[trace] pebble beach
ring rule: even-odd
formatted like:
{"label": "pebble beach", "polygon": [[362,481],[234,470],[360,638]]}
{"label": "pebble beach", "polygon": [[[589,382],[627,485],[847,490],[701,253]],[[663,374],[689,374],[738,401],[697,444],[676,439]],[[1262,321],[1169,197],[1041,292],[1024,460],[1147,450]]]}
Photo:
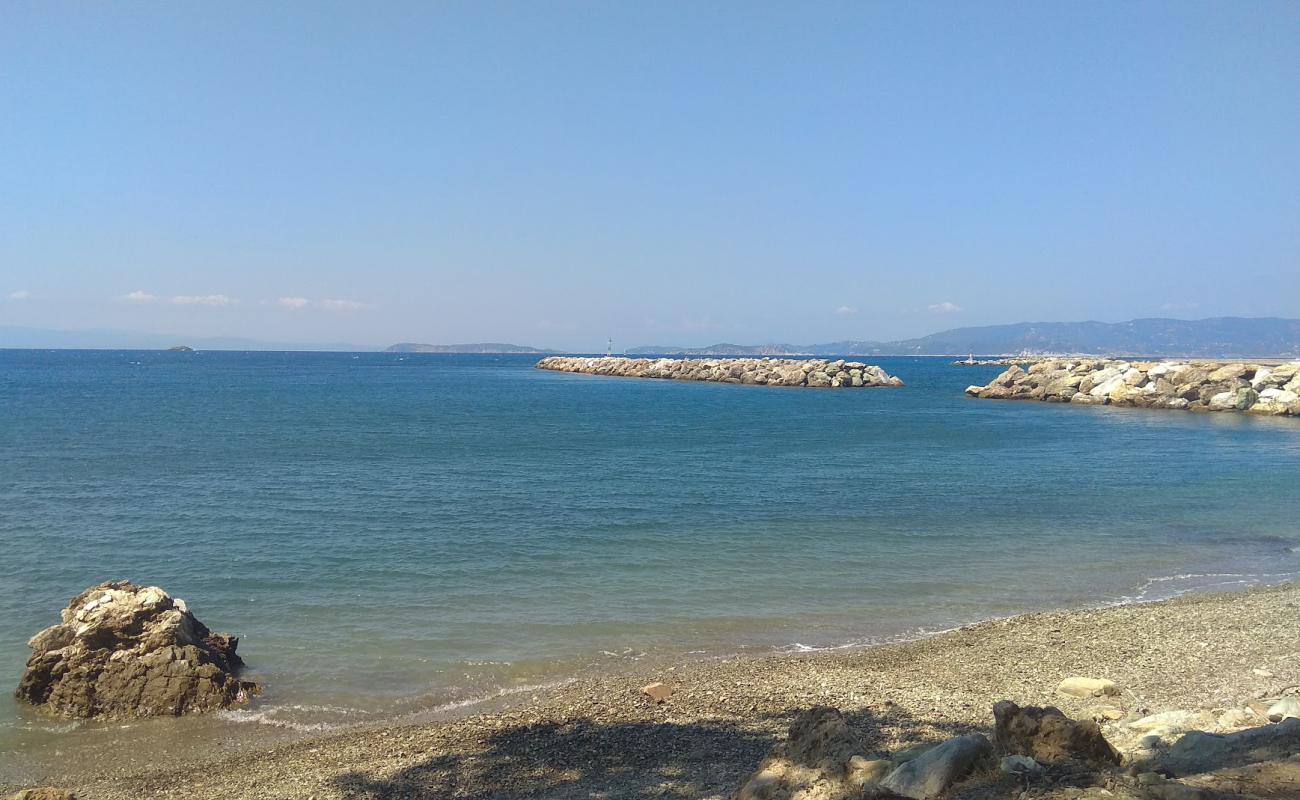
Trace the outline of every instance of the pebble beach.
{"label": "pebble beach", "polygon": [[[1160,712],[1190,709],[1208,720],[1248,709],[1249,704],[1300,685],[1300,585],[1288,584],[1236,593],[1193,595],[1156,603],[1032,614],[981,623],[913,642],[842,651],[636,666],[616,673],[584,676],[557,688],[512,698],[462,718],[418,725],[375,727],[300,741],[263,751],[144,769],[136,766],[79,775],[75,764],[45,782],[75,791],[78,798],[184,797],[189,798],[503,798],[728,797],[753,771],[799,712],[819,704],[839,708],[852,727],[883,755],[993,726],[992,703],[1009,698],[1023,705],[1054,705],[1073,718],[1096,718],[1111,741],[1123,743],[1126,723]],[[1075,674],[1111,680],[1121,689],[1113,698],[1075,698],[1055,691],[1060,681]],[[953,797],[1008,797],[992,778],[974,779]],[[657,703],[640,690],[655,681],[673,689],[669,699]],[[1085,796],[1073,788],[1060,797]]]}

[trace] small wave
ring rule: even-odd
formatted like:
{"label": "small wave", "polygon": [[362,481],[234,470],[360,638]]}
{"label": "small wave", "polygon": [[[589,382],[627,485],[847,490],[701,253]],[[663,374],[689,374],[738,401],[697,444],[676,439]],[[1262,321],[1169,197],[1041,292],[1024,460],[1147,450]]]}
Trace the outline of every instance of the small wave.
{"label": "small wave", "polygon": [[878,644],[886,643],[886,640],[854,640],[836,644],[826,645],[810,645],[796,642],[784,647],[777,648],[778,653],[790,654],[803,653],[824,652],[862,648]]}
{"label": "small wave", "polygon": [[345,715],[360,714],[365,712],[361,709],[343,706],[303,704],[290,704],[285,706],[277,706],[272,708],[287,708],[296,711],[314,713],[331,713]]}
{"label": "small wave", "polygon": [[43,733],[64,734],[69,733],[82,727],[82,720],[75,721],[65,722],[39,721],[35,722],[25,722],[13,727],[19,727],[27,730],[38,731]]}
{"label": "small wave", "polygon": [[[1134,589],[1134,594],[1121,596],[1117,599],[1073,606],[1060,610],[1081,610],[1109,608],[1153,602],[1181,597],[1188,594],[1272,585],[1300,580],[1300,571],[1272,573],[1188,573],[1148,578]],[[817,646],[796,642],[773,649],[780,654],[795,654],[857,649],[922,640],[955,632],[966,628],[988,623],[1008,620],[1033,611],[1026,611],[1013,614],[987,617],[943,628],[929,628],[921,627],[884,637],[853,640],[834,644]],[[1168,587],[1177,581],[1197,581],[1191,585],[1183,587]],[[1290,549],[1300,554],[1300,544]],[[1162,587],[1167,587],[1167,591],[1156,591]]]}
{"label": "small wave", "polygon": [[574,682],[577,678],[567,678],[558,681],[498,688],[495,692],[440,704],[417,712],[412,712],[409,716],[427,713],[443,713],[474,706],[494,699],[532,692],[543,691],[558,688]]}
{"label": "small wave", "polygon": [[619,652],[604,650],[600,651],[602,655],[612,658],[623,658],[633,660],[638,660],[646,656],[646,652],[636,652],[632,647],[628,647]]}
{"label": "small wave", "polygon": [[217,717],[226,721],[238,723],[249,723],[265,725],[301,732],[320,732],[345,727],[345,723],[314,722],[310,723],[274,717],[275,712],[288,707],[272,707],[262,711],[234,710],[222,710],[217,712]]}
{"label": "small wave", "polygon": [[[1300,573],[1294,572],[1264,573],[1189,573],[1149,578],[1135,588],[1135,594],[1124,596],[1111,605],[1123,605],[1184,596],[1189,593],[1237,587],[1247,587],[1280,583],[1300,578]],[[1167,586],[1179,582],[1189,582],[1188,586],[1174,587]]]}

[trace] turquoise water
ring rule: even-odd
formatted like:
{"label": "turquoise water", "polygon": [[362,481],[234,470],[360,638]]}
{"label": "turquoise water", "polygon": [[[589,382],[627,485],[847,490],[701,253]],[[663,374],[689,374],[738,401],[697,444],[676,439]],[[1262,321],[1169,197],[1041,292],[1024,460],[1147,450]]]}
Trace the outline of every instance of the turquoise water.
{"label": "turquoise water", "polygon": [[[0,351],[0,685],[16,686],[30,634],[55,621],[58,609],[85,586],[117,577],[164,586],[212,628],[241,635],[241,653],[268,691],[253,707],[187,728],[199,740],[235,729],[298,731],[436,711],[492,693],[558,681],[573,671],[647,658],[807,649],[873,642],[1041,607],[1153,598],[1192,589],[1283,579],[1300,571],[1300,423],[1294,420],[970,400],[961,391],[1001,370],[952,366],[940,359],[879,359],[907,388],[831,391],[602,378],[536,371],[531,357],[370,354]],[[7,699],[0,702],[0,754],[10,765],[94,742],[95,727],[52,723]]]}

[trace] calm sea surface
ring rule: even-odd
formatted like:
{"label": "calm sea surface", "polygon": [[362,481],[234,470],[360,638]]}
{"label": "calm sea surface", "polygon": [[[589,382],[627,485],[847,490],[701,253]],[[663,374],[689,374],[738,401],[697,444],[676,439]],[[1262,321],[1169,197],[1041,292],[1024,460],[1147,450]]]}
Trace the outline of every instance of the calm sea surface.
{"label": "calm sea surface", "polygon": [[[39,773],[56,754],[82,751],[109,759],[125,738],[164,738],[174,747],[207,746],[404,715],[427,716],[488,695],[561,680],[572,672],[646,659],[819,648],[873,642],[1049,606],[1117,602],[1294,577],[1300,568],[1300,421],[965,399],[962,389],[1001,370],[952,366],[940,359],[878,359],[907,388],[834,391],[601,378],[535,371],[532,357],[371,354],[0,351],[0,725],[0,782]],[[119,577],[163,586],[211,627],[242,636],[240,650],[267,693],[250,708],[215,718],[118,726],[74,725],[42,718],[8,698],[22,671],[28,636],[57,620],[57,610],[87,585]]]}

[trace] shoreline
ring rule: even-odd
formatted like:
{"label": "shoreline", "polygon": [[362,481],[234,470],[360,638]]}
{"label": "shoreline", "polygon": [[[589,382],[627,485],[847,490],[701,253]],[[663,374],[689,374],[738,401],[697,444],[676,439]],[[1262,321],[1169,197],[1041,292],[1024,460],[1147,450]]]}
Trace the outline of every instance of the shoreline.
{"label": "shoreline", "polygon": [[[81,798],[115,798],[179,792],[189,797],[391,797],[512,797],[541,779],[554,788],[544,796],[575,797],[643,786],[649,776],[636,765],[672,755],[664,796],[699,797],[732,792],[800,709],[823,703],[867,714],[895,746],[991,727],[990,703],[1005,697],[1021,703],[1056,704],[1071,714],[1081,702],[1053,695],[1061,671],[1116,679],[1148,710],[1249,701],[1261,680],[1251,669],[1265,669],[1275,654],[1289,656],[1288,671],[1270,670],[1300,683],[1300,629],[1267,613],[1273,607],[1300,608],[1300,582],[1226,592],[1186,594],[1175,598],[1030,613],[988,620],[904,641],[801,652],[665,660],[576,675],[556,685],[487,697],[448,712],[446,719],[380,722],[303,736],[286,743],[225,755],[199,751],[169,768],[95,775],[48,775],[50,783],[76,789]],[[1191,694],[1171,682],[1178,669],[1135,670],[1128,647],[1096,639],[1097,628],[1117,628],[1145,640],[1173,661],[1198,664],[1191,686],[1217,685],[1216,691]],[[527,775],[463,775],[462,762],[514,762],[534,753]],[[666,703],[657,706],[639,695],[639,687],[658,680],[678,689]],[[1231,670],[1198,652],[1215,645],[1250,662]],[[1033,681],[1014,681],[1016,670],[989,668],[1020,651]],[[1192,641],[1170,626],[1170,621],[1200,622],[1201,638]],[[697,743],[684,755],[663,739],[683,737]],[[1044,678],[1045,662],[1059,661],[1073,645],[1073,664],[1061,663]],[[617,771],[598,775],[595,766],[614,760],[627,762]],[[1079,642],[1060,634],[1067,628],[1091,637]],[[956,670],[945,656],[962,655]],[[967,664],[973,649],[985,658]],[[928,672],[916,662],[932,662]]]}

